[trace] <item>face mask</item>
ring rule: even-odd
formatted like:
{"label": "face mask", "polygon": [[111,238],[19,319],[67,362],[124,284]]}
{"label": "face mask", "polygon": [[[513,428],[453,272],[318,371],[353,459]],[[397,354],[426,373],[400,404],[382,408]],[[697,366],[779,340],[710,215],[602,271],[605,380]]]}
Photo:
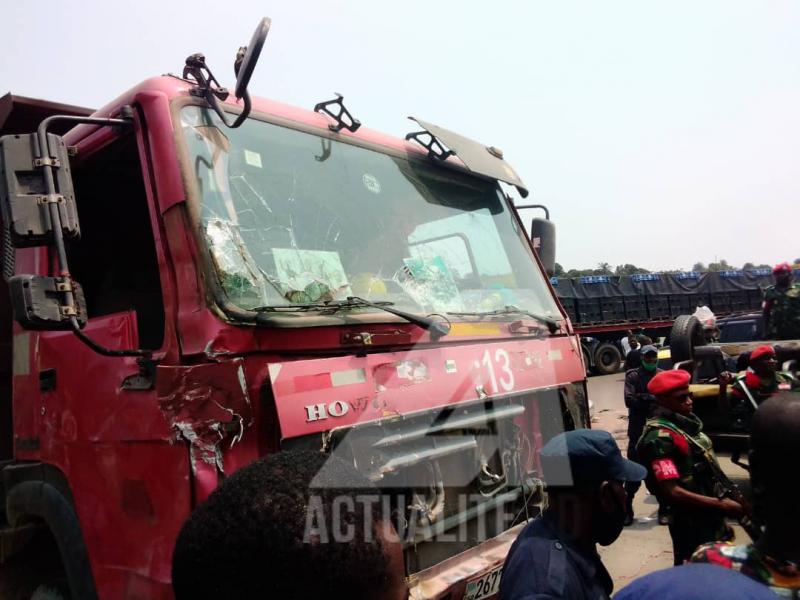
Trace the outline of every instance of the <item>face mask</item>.
{"label": "face mask", "polygon": [[651,372],[655,371],[657,367],[657,363],[649,363],[645,361],[644,360],[641,364],[643,368],[647,371]]}
{"label": "face mask", "polygon": [[[599,490],[595,498],[595,513],[597,517],[593,519],[592,527],[594,540],[602,546],[607,546],[614,542],[620,535],[623,529],[626,512],[625,504],[617,496],[612,490],[607,488],[603,490]],[[608,494],[611,506],[611,510],[606,510],[602,505],[600,494]]]}

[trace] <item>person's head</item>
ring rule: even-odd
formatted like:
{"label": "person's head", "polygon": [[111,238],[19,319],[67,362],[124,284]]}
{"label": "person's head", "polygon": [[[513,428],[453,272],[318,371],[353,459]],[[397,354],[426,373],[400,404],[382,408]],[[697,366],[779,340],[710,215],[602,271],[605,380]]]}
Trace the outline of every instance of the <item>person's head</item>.
{"label": "person's head", "polygon": [[787,287],[791,284],[793,277],[793,271],[791,266],[786,262],[775,265],[772,272],[777,286],[782,287]]}
{"label": "person's head", "polygon": [[339,590],[346,590],[348,598],[400,600],[407,597],[402,549],[391,524],[380,517],[380,502],[364,503],[363,499],[376,497],[376,490],[353,466],[335,458],[311,451],[280,452],[256,461],[234,473],[192,513],[179,534],[174,551],[172,570],[173,588],[177,600],[193,598],[324,598]]}
{"label": "person's head", "polygon": [[634,338],[629,338],[629,345],[631,350],[636,350],[639,346],[639,345],[638,341]]}
{"label": "person's head", "polygon": [[654,395],[658,404],[663,407],[676,413],[687,415],[692,412],[693,403],[689,386],[691,378],[689,373],[681,369],[674,369],[657,373],[649,382],[647,388],[650,393]]}
{"label": "person's head", "polygon": [[766,378],[771,378],[777,369],[777,364],[776,353],[773,347],[769,345],[763,345],[758,347],[750,353],[749,362],[750,367],[759,377]]}
{"label": "person's head", "polygon": [[641,348],[641,357],[642,361],[641,365],[643,369],[650,372],[654,372],[657,368],[658,358],[658,352],[656,347],[652,345],[647,345]]}
{"label": "person's head", "polygon": [[576,539],[608,546],[618,538],[622,530],[626,512],[625,481],[642,481],[648,472],[641,465],[623,458],[613,437],[607,431],[580,429],[563,433],[551,439],[540,451],[540,460],[548,493],[548,509],[554,513],[562,530]]}
{"label": "person's head", "polygon": [[710,564],[690,564],[679,566],[653,572],[638,578],[622,589],[614,596],[615,600],[705,600],[716,597],[724,598],[728,600],[776,600],[777,596],[772,593],[768,587],[737,571]]}
{"label": "person's head", "polygon": [[[750,473],[755,502],[760,513],[765,516],[769,527],[770,521],[784,527],[794,525],[800,529],[800,482],[795,475],[796,465],[800,464],[800,393],[785,391],[773,396],[761,404],[753,416],[750,437]],[[800,545],[800,537],[796,541]]]}

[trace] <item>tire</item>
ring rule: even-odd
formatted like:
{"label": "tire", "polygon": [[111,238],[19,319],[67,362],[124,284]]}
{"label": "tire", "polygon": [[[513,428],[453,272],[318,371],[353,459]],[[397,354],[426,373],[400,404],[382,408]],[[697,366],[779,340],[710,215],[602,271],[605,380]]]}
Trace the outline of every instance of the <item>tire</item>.
{"label": "tire", "polygon": [[675,320],[670,335],[670,352],[673,363],[690,360],[694,359],[694,347],[705,345],[705,339],[702,326],[698,319],[691,315],[680,315]]}
{"label": "tire", "polygon": [[618,348],[613,343],[601,343],[595,351],[595,369],[599,375],[606,375],[618,372],[622,363],[622,355]]}
{"label": "tire", "polygon": [[585,367],[585,373],[588,378],[593,372],[593,367],[591,366],[591,362],[589,353],[586,348],[582,346],[582,351]]}
{"label": "tire", "polygon": [[49,532],[41,532],[23,549],[0,567],[0,597],[4,600],[65,600],[72,597],[56,544]]}

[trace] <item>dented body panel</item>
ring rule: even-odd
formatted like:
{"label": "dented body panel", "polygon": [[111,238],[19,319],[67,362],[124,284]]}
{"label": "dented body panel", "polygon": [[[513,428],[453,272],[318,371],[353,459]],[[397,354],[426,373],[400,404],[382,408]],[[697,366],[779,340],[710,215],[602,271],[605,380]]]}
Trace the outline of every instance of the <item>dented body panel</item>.
{"label": "dented body panel", "polygon": [[[461,420],[484,418],[475,410],[507,410],[509,427],[524,429],[533,449],[541,447],[544,398],[554,407],[556,421],[569,413],[573,426],[588,426],[581,349],[562,310],[560,330],[553,336],[523,317],[454,320],[450,334],[435,342],[424,329],[382,312],[304,317],[291,327],[238,322],[220,309],[199,232],[193,176],[181,166],[184,152],[175,123],[180,107],[200,102],[189,95],[191,84],[173,76],[147,80],[94,113],[98,116],[113,116],[124,106],[133,107],[135,139],[157,259],[164,314],[163,341],[154,351],[150,384],[130,389],[125,382],[143,371],[136,359],[96,355],[69,332],[27,332],[15,325],[13,340],[13,432],[15,461],[50,465],[64,476],[90,561],[99,598],[170,598],[170,559],[177,532],[193,507],[207,497],[223,477],[263,455],[306,441],[324,450],[335,432],[407,419],[410,426],[419,415],[456,407]],[[414,598],[441,598],[464,589],[468,578],[501,564],[509,543],[491,540],[430,568],[415,569]],[[399,156],[425,157],[425,152],[412,143],[369,130],[331,132],[324,115],[266,100],[253,99],[253,113],[325,138],[336,138]],[[138,347],[137,315],[128,310],[91,318],[85,332],[111,349]],[[64,137],[77,150],[76,167],[117,140],[121,132],[81,124]],[[44,248],[17,251],[18,270],[46,275],[53,259]],[[521,461],[530,473],[535,473],[537,458],[532,454]],[[466,172],[457,158],[449,157],[447,167]],[[543,274],[531,247],[525,250]]]}

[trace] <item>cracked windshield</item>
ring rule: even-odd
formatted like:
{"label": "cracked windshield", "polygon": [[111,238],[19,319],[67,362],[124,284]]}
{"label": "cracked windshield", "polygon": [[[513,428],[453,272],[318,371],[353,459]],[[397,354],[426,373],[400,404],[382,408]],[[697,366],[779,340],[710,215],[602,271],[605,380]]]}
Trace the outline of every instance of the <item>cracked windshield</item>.
{"label": "cracked windshield", "polygon": [[190,162],[201,195],[201,225],[221,287],[231,302],[245,309],[279,309],[359,297],[374,302],[391,302],[398,308],[416,313],[485,312],[512,307],[546,316],[559,316],[542,275],[535,267],[523,233],[512,219],[496,183],[414,160],[408,160],[251,119],[237,129],[220,128],[217,116],[197,106],[182,110],[182,125]]}

